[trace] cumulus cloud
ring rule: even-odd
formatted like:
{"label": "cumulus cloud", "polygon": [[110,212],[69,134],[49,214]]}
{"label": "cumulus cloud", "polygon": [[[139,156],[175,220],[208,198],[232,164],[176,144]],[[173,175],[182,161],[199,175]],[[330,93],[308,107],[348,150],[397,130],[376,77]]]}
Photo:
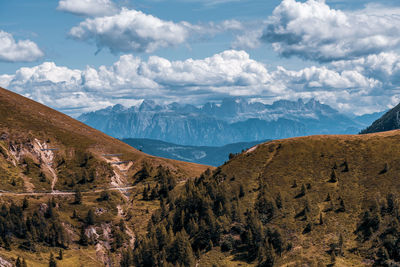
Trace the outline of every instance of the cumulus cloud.
{"label": "cumulus cloud", "polygon": [[393,87],[397,86],[400,82],[400,55],[396,53],[392,52],[385,52],[375,55],[370,55],[359,59],[333,62],[332,65],[337,69],[341,69],[354,70],[368,77],[372,77],[381,81],[385,83],[385,87]]}
{"label": "cumulus cloud", "polygon": [[78,15],[91,16],[97,16],[110,15],[114,14],[118,12],[116,5],[112,1],[108,0],[60,0],[57,9],[63,11],[71,13]]}
{"label": "cumulus cloud", "polygon": [[59,66],[52,62],[47,62],[31,68],[21,68],[12,75],[0,75],[0,85],[32,98],[45,104],[73,115],[78,115],[84,111],[93,110],[109,105],[113,102],[121,102],[121,99],[130,99],[135,100],[149,98],[164,100],[169,99],[175,100],[195,97],[199,96],[200,101],[212,95],[251,95],[269,89],[262,86],[269,82],[270,75],[263,64],[251,59],[246,52],[229,50],[208,58],[198,60],[190,59],[183,61],[170,61],[164,58],[153,56],[146,61],[131,55],[124,55],[111,66],[102,66],[98,68],[87,67],[83,70],[75,70]]}
{"label": "cumulus cloud", "polygon": [[228,20],[217,23],[212,22],[208,23],[195,25],[184,21],[180,22],[166,21],[151,15],[146,14],[140,11],[122,8],[119,13],[113,15],[93,18],[88,18],[70,30],[68,35],[73,39],[97,44],[98,49],[109,48],[111,52],[115,54],[121,52],[141,52],[150,53],[160,48],[171,47],[183,44],[190,40],[200,40],[205,38],[209,38],[221,32],[235,32],[244,30],[242,23],[236,20]]}
{"label": "cumulus cloud", "polygon": [[36,60],[44,56],[44,54],[39,48],[36,43],[29,40],[22,40],[16,41],[11,34],[4,31],[0,30],[0,61],[7,62],[31,62]]}
{"label": "cumulus cloud", "polygon": [[[386,60],[370,57],[360,61],[338,62],[322,67],[310,67],[299,70],[288,70],[282,67],[269,71],[264,64],[253,60],[245,51],[228,50],[204,59],[189,59],[181,61],[171,61],[161,57],[151,56],[146,60],[130,55],[123,55],[113,65],[94,68],[89,66],[82,70],[71,69],[48,62],[29,68],[21,68],[13,75],[0,75],[0,85],[32,98],[74,116],[84,112],[98,109],[116,103],[134,103],[142,99],[153,99],[163,102],[177,101],[198,104],[220,97],[240,96],[269,99],[295,99],[299,97],[307,98],[314,97],[345,112],[363,113],[385,109],[396,101],[395,93],[396,89],[395,83],[385,82],[395,80],[400,64],[400,56],[394,54],[386,55]],[[378,70],[375,75],[371,75],[370,67]],[[389,58],[396,56],[395,60]]]}
{"label": "cumulus cloud", "polygon": [[250,29],[246,31],[242,31],[242,33],[236,35],[233,42],[232,43],[232,48],[237,49],[253,49],[259,47],[261,44],[261,38],[263,34],[263,29],[261,28],[257,28],[256,26],[256,29]]}
{"label": "cumulus cloud", "polygon": [[379,6],[371,6],[359,11],[344,11],[332,9],[326,4],[324,0],[308,0],[304,2],[293,0],[283,0],[281,4],[274,10],[263,33],[262,40],[272,43],[275,51],[286,57],[294,55],[306,59],[324,62],[353,59],[390,50],[400,46],[400,9],[390,9]]}
{"label": "cumulus cloud", "polygon": [[171,21],[165,21],[151,15],[145,14],[139,11],[123,8],[120,13],[112,16],[99,17],[91,19],[87,19],[71,29],[69,34],[72,38],[83,41],[94,41],[99,48],[108,47],[113,53],[122,52],[152,52],[159,48],[178,45],[186,41],[193,26],[186,22],[175,23]]}

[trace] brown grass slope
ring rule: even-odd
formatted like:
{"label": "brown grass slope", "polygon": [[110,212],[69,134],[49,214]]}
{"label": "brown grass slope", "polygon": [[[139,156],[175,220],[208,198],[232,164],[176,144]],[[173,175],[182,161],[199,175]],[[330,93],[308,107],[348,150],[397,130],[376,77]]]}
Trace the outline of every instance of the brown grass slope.
{"label": "brown grass slope", "polygon": [[[0,88],[0,132],[4,133],[8,133],[19,138],[36,138],[40,140],[51,140],[51,146],[59,148],[63,151],[70,149],[88,150],[99,156],[103,154],[123,154],[121,160],[131,160],[137,163],[147,162],[151,165],[163,165],[173,170],[179,175],[192,177],[198,175],[208,167],[197,164],[182,162],[150,156],[141,152],[118,140],[108,136],[72,118],[43,105],[2,88]],[[138,166],[141,164],[134,164]]]}
{"label": "brown grass slope", "polygon": [[[158,206],[158,199],[147,201],[143,200],[142,194],[144,186],[150,185],[154,188],[160,181],[155,178],[160,168],[168,173],[182,186],[184,180],[197,176],[208,168],[207,166],[156,157],[145,154],[118,140],[108,136],[76,120],[43,105],[0,87],[0,206],[10,207],[15,204],[21,207],[25,195],[30,204],[21,217],[23,221],[37,213],[44,214],[49,201],[55,201],[53,220],[63,225],[67,239],[64,249],[64,259],[59,261],[59,266],[103,266],[107,264],[118,267],[122,250],[132,247],[137,234],[144,232],[148,221]],[[0,259],[15,265],[17,257],[24,257],[30,266],[48,266],[49,253],[57,254],[60,248],[34,239],[35,251],[30,251],[23,247],[25,240],[10,230],[9,235],[10,246],[6,249],[0,236]],[[110,246],[114,245],[118,235],[113,233],[112,229],[120,227],[122,221],[124,225],[122,246],[110,251]],[[90,241],[87,247],[79,244],[81,229],[85,230]],[[114,190],[107,193],[107,200],[101,199],[104,194],[103,189],[118,187],[130,187],[125,191]],[[88,226],[85,219],[89,211],[94,211],[94,225]],[[81,203],[77,203],[73,192],[78,189],[83,192]],[[138,181],[138,173],[144,169],[148,173]],[[41,147],[48,148],[57,148],[57,151],[41,151]],[[123,154],[117,157],[105,157],[104,154]],[[123,161],[130,162],[122,165],[108,163]],[[36,195],[31,192],[44,192],[47,194]],[[28,191],[30,193],[24,195],[14,194]],[[0,223],[4,222],[1,214]]]}
{"label": "brown grass slope", "polygon": [[[220,168],[225,177],[235,177],[235,179],[226,179],[225,183],[230,183],[232,188],[238,183],[245,185],[246,195],[241,201],[244,207],[252,209],[260,191],[261,183],[266,186],[269,198],[273,204],[280,193],[283,207],[280,209],[275,206],[273,219],[266,227],[279,228],[286,243],[291,245],[291,249],[275,259],[276,266],[307,266],[325,266],[334,260],[337,266],[358,266],[371,265],[376,259],[376,253],[382,245],[383,232],[391,225],[398,231],[397,214],[385,215],[383,211],[389,194],[393,194],[396,201],[400,196],[400,130],[376,134],[343,136],[312,136],[267,142],[239,155]],[[379,229],[371,229],[372,235],[365,240],[355,233],[365,211],[368,211],[380,221]],[[340,235],[343,240],[343,252],[338,254],[335,260],[330,254],[331,245],[339,243]],[[338,182],[330,181],[333,169]],[[310,232],[305,231],[308,224],[312,227]],[[301,193],[303,185],[306,190],[304,196]],[[392,239],[396,240],[396,234],[391,233]],[[306,216],[302,213],[308,205]],[[320,216],[324,221],[320,226]],[[330,200],[326,200],[329,193]],[[342,210],[341,199],[344,205]]]}

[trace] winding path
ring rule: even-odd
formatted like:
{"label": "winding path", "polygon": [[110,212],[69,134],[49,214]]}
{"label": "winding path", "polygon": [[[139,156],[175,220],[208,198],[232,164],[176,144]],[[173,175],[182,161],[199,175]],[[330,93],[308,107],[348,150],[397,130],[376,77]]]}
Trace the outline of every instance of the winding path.
{"label": "winding path", "polygon": [[[23,196],[54,195],[75,195],[76,193],[77,192],[71,191],[55,191],[35,192],[16,192],[6,191],[0,190],[0,196],[16,196],[18,195]],[[99,193],[105,191],[126,191],[136,188],[133,186],[128,186],[124,187],[115,187],[105,188],[93,190],[81,191],[82,194],[84,194]]]}

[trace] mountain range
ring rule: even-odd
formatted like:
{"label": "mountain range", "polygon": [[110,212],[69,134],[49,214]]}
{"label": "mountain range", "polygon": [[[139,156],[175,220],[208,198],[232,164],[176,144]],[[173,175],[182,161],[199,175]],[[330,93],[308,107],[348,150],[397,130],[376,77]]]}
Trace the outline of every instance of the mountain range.
{"label": "mountain range", "polygon": [[197,163],[213,166],[219,166],[228,160],[230,155],[236,154],[241,152],[266,141],[267,140],[262,141],[235,143],[219,147],[203,146],[190,146],[180,145],[152,139],[134,139],[122,139],[122,141],[143,152],[152,155],[160,157]]}
{"label": "mountain range", "polygon": [[242,98],[228,98],[219,103],[207,103],[199,107],[174,103],[166,105],[158,105],[153,101],[145,100],[140,105],[127,108],[121,105],[117,105],[93,112],[82,114],[78,119],[88,125],[116,138],[141,138],[154,139],[181,145],[202,146],[221,146],[232,143],[243,142],[251,142],[259,140],[276,139],[300,136],[322,134],[354,134],[366,127],[383,114],[377,113],[360,116],[354,116],[350,117],[342,114],[329,106],[312,99],[306,102],[301,99],[297,101],[279,100],[270,105],[257,102],[250,102]]}

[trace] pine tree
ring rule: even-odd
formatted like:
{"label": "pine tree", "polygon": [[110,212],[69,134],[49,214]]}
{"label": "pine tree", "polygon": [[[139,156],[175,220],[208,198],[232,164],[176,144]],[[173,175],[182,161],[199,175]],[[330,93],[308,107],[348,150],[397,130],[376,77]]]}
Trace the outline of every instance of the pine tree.
{"label": "pine tree", "polygon": [[323,225],[324,221],[323,223],[323,217],[321,212],[320,214],[319,221],[319,225]]}
{"label": "pine tree", "polygon": [[304,196],[305,196],[306,192],[306,187],[305,189],[304,183],[301,187],[301,189],[299,193],[296,197],[296,198],[300,198]]}
{"label": "pine tree", "polygon": [[345,210],[345,205],[343,199],[340,199],[340,205],[336,212],[345,212],[346,208]]}
{"label": "pine tree", "polygon": [[54,214],[53,209],[53,207],[50,201],[50,199],[47,204],[47,208],[45,213],[45,217],[48,218],[53,218]]}
{"label": "pine tree", "polygon": [[377,258],[376,262],[377,266],[389,266],[386,263],[387,260],[389,260],[389,256],[387,251],[385,247],[380,247],[376,255],[377,257]]}
{"label": "pine tree", "polygon": [[325,201],[327,202],[331,201],[331,197],[329,193],[328,193],[326,198]]}
{"label": "pine tree", "polygon": [[39,173],[40,182],[46,182],[46,177],[44,173],[42,172]]}
{"label": "pine tree", "polygon": [[245,193],[244,188],[242,184],[240,184],[239,191],[239,198],[241,198],[245,196]]}
{"label": "pine tree", "polygon": [[50,253],[49,266],[50,267],[57,267],[57,264],[54,258],[54,257],[53,253]]}
{"label": "pine tree", "polygon": [[142,194],[143,196],[143,200],[149,200],[150,185],[148,183],[147,187],[145,186],[143,190],[143,194]]}
{"label": "pine tree", "polygon": [[58,258],[59,260],[63,260],[63,252],[61,248],[59,251],[59,254]]}
{"label": "pine tree", "polygon": [[92,209],[89,209],[85,220],[87,225],[94,225],[95,221],[95,217],[94,213]]}
{"label": "pine tree", "polygon": [[334,169],[332,169],[332,170],[329,182],[332,183],[336,183],[337,181],[337,179],[336,174]]}
{"label": "pine tree", "polygon": [[74,219],[78,218],[77,213],[75,208],[73,211],[72,219],[73,218]]}
{"label": "pine tree", "polygon": [[29,202],[27,198],[28,197],[24,197],[22,205],[22,209],[25,210],[29,207]]}
{"label": "pine tree", "polygon": [[274,260],[273,252],[273,248],[270,248],[272,247],[267,245],[259,248],[258,257],[258,267],[270,267],[274,266],[275,258]]}
{"label": "pine tree", "polygon": [[79,243],[84,246],[87,246],[88,244],[88,237],[87,237],[85,232],[85,228],[83,225],[80,232],[80,238]]}
{"label": "pine tree", "polygon": [[18,267],[22,267],[22,264],[19,256],[16,261],[16,265],[14,266]]}
{"label": "pine tree", "polygon": [[334,266],[336,262],[336,255],[333,251],[331,254],[331,262],[332,266]]}
{"label": "pine tree", "polygon": [[[121,255],[120,267],[130,267],[131,265],[131,255],[129,250],[124,250]],[[166,263],[166,260],[165,261]]]}
{"label": "pine tree", "polygon": [[384,167],[380,172],[379,174],[383,174],[387,172],[388,172],[389,168],[388,164],[386,163],[385,163]]}
{"label": "pine tree", "polygon": [[339,255],[343,255],[343,247],[344,243],[342,234],[340,234],[339,237],[338,245],[338,249],[339,251],[338,250]]}
{"label": "pine tree", "polygon": [[275,203],[278,209],[282,209],[282,200],[281,193],[279,192],[276,198]]}
{"label": "pine tree", "polygon": [[74,203],[77,204],[81,204],[82,202],[82,194],[80,190],[78,188],[75,192],[75,199]]}
{"label": "pine tree", "polygon": [[183,229],[182,231],[177,233],[173,245],[172,256],[173,254],[176,258],[176,262],[184,266],[193,266],[195,261],[195,260],[190,242],[186,233]]}
{"label": "pine tree", "polygon": [[303,234],[307,234],[307,233],[311,232],[312,228],[312,224],[310,223],[308,223],[304,229],[303,232]]}
{"label": "pine tree", "polygon": [[347,161],[343,161],[345,162],[341,165],[345,167],[344,168],[342,171],[343,172],[348,172],[349,170],[348,164]]}

